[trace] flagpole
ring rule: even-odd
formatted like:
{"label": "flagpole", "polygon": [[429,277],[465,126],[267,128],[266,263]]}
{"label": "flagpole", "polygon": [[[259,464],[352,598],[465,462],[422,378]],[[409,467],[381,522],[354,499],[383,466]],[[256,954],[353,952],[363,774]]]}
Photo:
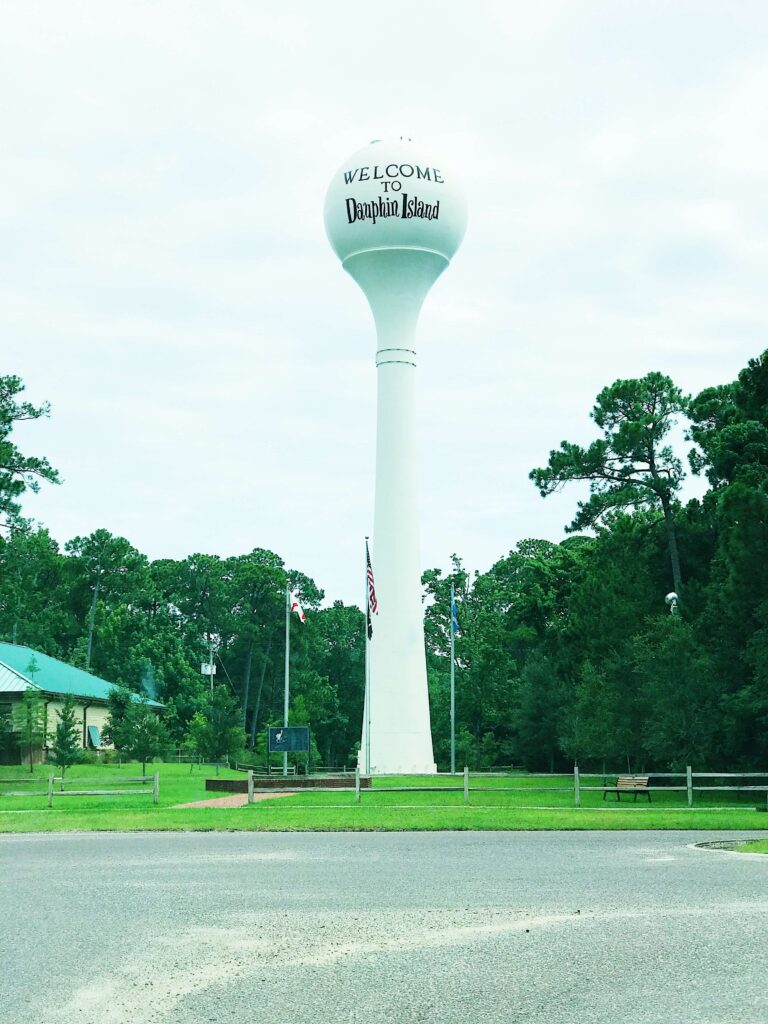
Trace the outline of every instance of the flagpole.
{"label": "flagpole", "polygon": [[366,775],[370,776],[371,765],[370,750],[370,727],[371,723],[370,688],[370,639],[369,634],[370,614],[370,590],[368,576],[368,562],[369,558],[368,547],[368,539],[366,535],[366,555],[365,578],[366,610],[365,637],[365,720],[364,724],[365,734],[365,755],[364,766]]}
{"label": "flagpole", "polygon": [[454,595],[454,586],[452,582],[451,587],[450,610],[450,717],[451,739],[451,773],[454,774],[456,769],[455,764],[455,633],[454,610],[455,606]]}
{"label": "flagpole", "polygon": [[[288,727],[289,709],[289,674],[290,652],[290,590],[288,585],[286,585],[286,604],[285,627],[285,667],[284,690],[284,727]],[[286,750],[283,755],[283,775],[287,777],[288,771],[288,754]]]}

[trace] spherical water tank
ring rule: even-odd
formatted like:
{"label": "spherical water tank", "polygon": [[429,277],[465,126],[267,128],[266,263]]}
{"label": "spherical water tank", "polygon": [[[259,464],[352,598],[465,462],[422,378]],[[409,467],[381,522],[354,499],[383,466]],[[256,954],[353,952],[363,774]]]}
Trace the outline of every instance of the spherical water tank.
{"label": "spherical water tank", "polygon": [[325,226],[331,244],[342,263],[356,254],[375,250],[422,250],[439,254],[448,262],[462,241],[467,223],[466,202],[463,191],[454,174],[435,153],[410,141],[373,142],[353,154],[334,175],[325,201]]}

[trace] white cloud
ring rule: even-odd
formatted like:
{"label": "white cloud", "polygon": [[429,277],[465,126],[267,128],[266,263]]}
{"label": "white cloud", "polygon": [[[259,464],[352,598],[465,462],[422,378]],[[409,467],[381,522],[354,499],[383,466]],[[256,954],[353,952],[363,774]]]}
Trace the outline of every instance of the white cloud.
{"label": "white cloud", "polygon": [[564,438],[588,440],[593,396],[612,379],[664,369],[687,391],[729,379],[765,344],[768,207],[764,196],[766,85],[762,47],[768,12],[757,3],[467,3],[457,6],[396,0],[385,9],[353,2],[294,3],[284,15],[247,2],[57,3],[7,4],[0,47],[0,226],[0,371],[22,374],[33,400],[51,399],[54,417],[20,432],[26,448],[46,453],[67,479],[26,504],[62,539],[105,525],[155,557],[268,546],[315,577],[329,595],[359,600],[360,543],[372,516],[375,390],[373,325],[362,296],[336,263],[322,232],[322,201],[329,176],[345,156],[371,138],[406,132],[451,155],[466,179],[471,221],[464,245],[426,303],[419,333],[419,413],[423,561],[443,565],[454,550],[482,569],[526,535],[561,536],[579,495],[567,492],[542,503],[526,476]]}

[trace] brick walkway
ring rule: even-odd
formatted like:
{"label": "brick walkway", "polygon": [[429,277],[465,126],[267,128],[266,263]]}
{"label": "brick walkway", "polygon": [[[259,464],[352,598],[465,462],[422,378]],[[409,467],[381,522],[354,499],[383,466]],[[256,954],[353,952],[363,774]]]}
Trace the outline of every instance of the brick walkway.
{"label": "brick walkway", "polygon": [[[175,805],[175,808],[199,808],[203,807],[226,808],[234,808],[243,806],[247,804],[247,793],[241,794],[233,794],[228,796]],[[267,794],[254,794],[253,802],[295,795],[291,793],[269,793]]]}

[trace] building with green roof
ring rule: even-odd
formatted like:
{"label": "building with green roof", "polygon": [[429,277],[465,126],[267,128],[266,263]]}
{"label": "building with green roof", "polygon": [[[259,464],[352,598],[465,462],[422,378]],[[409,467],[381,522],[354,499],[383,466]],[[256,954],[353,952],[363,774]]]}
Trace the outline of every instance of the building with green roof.
{"label": "building with green roof", "polygon": [[[39,692],[46,708],[46,726],[49,736],[55,728],[63,699],[67,696],[73,697],[76,703],[82,748],[100,749],[105,746],[102,735],[108,715],[108,698],[115,685],[106,680],[25,646],[0,642],[0,720],[9,723],[13,718],[13,705],[23,700],[24,693],[31,689]],[[24,753],[10,728],[4,728],[0,745],[0,763],[19,763]],[[161,710],[164,706],[155,700],[147,700],[148,705]],[[45,758],[48,744],[47,739],[40,752],[40,757]],[[141,699],[137,693],[135,700]]]}

